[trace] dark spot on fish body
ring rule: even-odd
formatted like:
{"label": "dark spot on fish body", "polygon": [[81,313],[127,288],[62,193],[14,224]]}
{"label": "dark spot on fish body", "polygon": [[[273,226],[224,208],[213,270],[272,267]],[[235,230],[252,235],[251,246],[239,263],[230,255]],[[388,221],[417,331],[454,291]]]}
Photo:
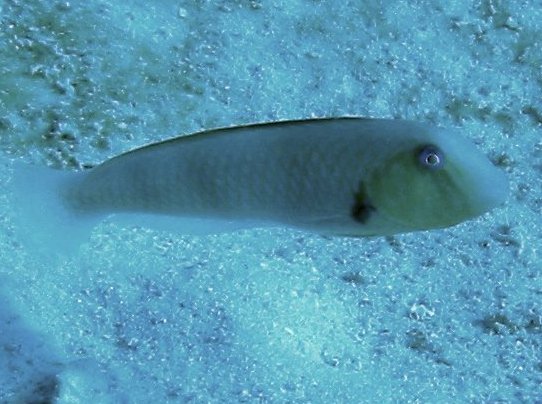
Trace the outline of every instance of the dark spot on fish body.
{"label": "dark spot on fish body", "polygon": [[373,213],[376,212],[376,208],[372,205],[367,194],[364,183],[360,181],[358,192],[354,196],[355,201],[351,211],[351,216],[358,222],[362,224],[366,223]]}

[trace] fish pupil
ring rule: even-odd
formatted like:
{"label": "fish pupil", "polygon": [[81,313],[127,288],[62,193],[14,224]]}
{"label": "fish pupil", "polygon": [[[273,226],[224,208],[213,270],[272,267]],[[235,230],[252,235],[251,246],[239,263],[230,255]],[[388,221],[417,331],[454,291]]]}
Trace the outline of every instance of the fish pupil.
{"label": "fish pupil", "polygon": [[425,160],[427,164],[433,166],[439,163],[440,161],[438,155],[434,154],[429,154],[426,158],[426,160]]}
{"label": "fish pupil", "polygon": [[418,157],[420,164],[424,167],[431,169],[439,169],[443,167],[444,162],[443,153],[435,146],[430,145],[422,148],[419,152]]}

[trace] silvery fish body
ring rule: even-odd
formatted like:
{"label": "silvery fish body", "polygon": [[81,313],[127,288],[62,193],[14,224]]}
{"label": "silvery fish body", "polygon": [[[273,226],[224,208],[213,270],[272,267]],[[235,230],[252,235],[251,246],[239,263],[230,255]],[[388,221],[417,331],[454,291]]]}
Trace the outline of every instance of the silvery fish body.
{"label": "silvery fish body", "polygon": [[[468,140],[448,130],[410,121],[355,118],[337,118],[279,122],[218,129],[180,137],[143,147],[118,156],[90,170],[56,179],[50,173],[47,188],[51,201],[61,207],[74,223],[110,214],[130,216],[136,225],[138,215],[146,218],[144,223],[169,223],[180,232],[218,232],[240,227],[269,226],[286,226],[326,234],[356,236],[383,235],[450,226],[483,213],[502,202],[508,191],[507,179]],[[33,191],[23,184],[21,189],[25,194]]]}

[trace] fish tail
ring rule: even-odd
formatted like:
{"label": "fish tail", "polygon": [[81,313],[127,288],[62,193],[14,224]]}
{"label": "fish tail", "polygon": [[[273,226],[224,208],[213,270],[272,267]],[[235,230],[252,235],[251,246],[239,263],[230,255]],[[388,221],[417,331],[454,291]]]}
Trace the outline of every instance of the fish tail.
{"label": "fish tail", "polygon": [[77,185],[85,173],[69,172],[42,167],[37,167],[17,162],[13,168],[12,187],[15,209],[14,221],[15,227],[15,232],[23,246],[35,252],[58,255],[64,255],[76,252],[81,244],[88,240],[92,229],[101,218],[99,215],[79,212],[72,207],[66,197],[66,191]]}

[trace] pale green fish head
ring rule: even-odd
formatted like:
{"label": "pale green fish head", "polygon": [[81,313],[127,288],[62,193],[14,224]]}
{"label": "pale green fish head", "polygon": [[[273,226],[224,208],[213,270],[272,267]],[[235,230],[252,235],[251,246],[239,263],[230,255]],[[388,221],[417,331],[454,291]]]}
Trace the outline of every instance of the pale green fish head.
{"label": "pale green fish head", "polygon": [[[443,129],[413,124],[411,129],[417,133],[404,133],[395,153],[391,153],[374,168],[365,183],[362,191],[377,215],[385,224],[386,232],[391,233],[447,227],[482,214],[502,203],[508,194],[508,182],[503,172],[493,165],[471,142],[455,133]],[[405,136],[413,138],[405,142]],[[393,140],[388,146],[394,148]]]}

